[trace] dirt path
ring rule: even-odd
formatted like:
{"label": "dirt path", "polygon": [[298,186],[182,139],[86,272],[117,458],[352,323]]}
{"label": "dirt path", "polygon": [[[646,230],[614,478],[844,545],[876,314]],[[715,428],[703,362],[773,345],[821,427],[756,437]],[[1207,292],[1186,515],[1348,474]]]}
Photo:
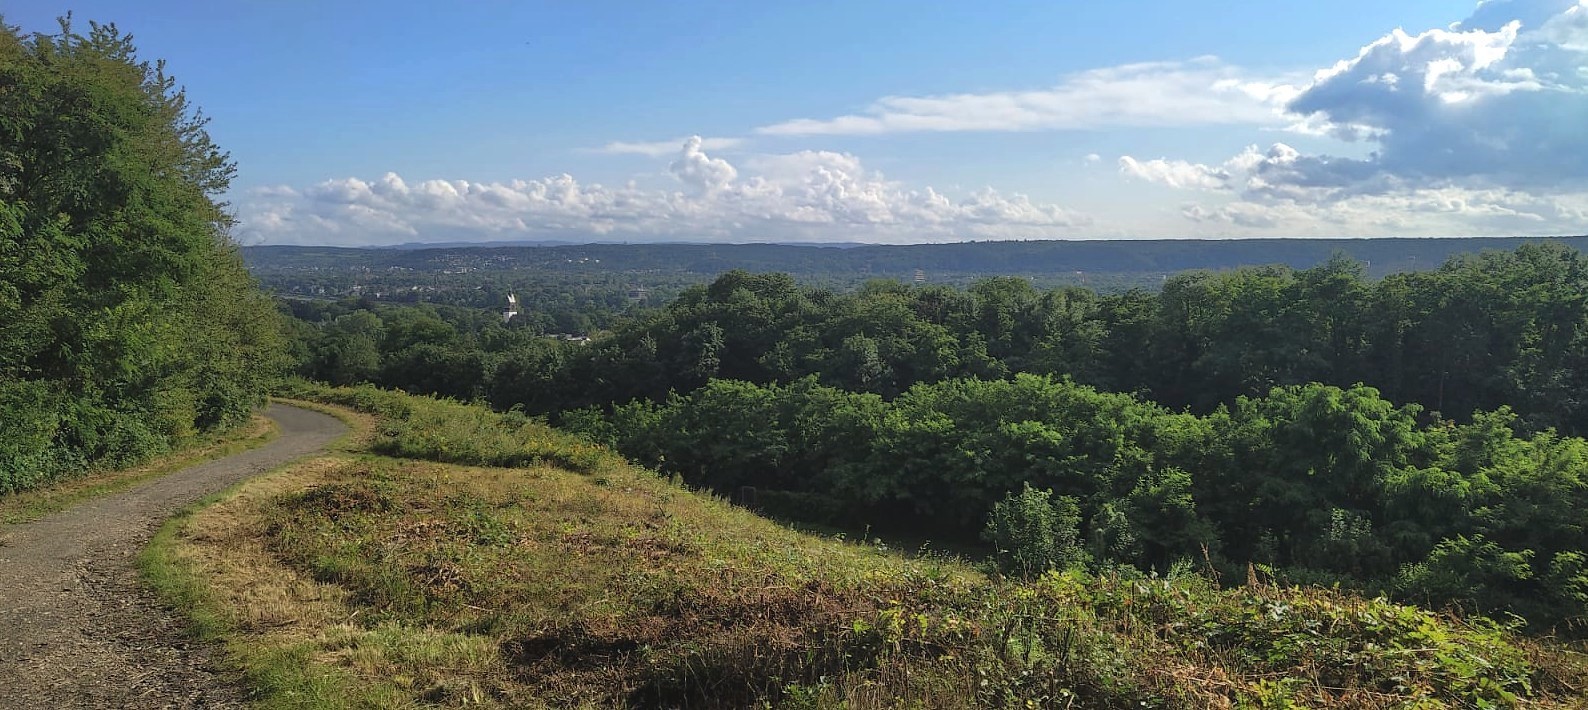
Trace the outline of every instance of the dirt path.
{"label": "dirt path", "polygon": [[0,706],[22,708],[157,708],[236,707],[245,704],[237,691],[218,672],[211,648],[192,642],[182,634],[182,622],[164,609],[139,587],[133,562],[159,525],[178,509],[202,497],[321,449],[346,429],[333,417],[285,405],[271,405],[266,414],[280,426],[280,436],[263,447],[201,464],[112,496],[92,500],[34,522],[0,529]]}

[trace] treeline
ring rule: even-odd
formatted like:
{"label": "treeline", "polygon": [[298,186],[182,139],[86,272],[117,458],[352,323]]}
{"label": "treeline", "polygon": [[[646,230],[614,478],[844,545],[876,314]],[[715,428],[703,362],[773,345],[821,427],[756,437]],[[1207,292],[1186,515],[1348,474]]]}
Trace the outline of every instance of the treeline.
{"label": "treeline", "polygon": [[876,281],[849,295],[799,286],[787,275],[731,272],[583,349],[517,353],[503,361],[486,393],[495,405],[545,413],[693,391],[715,377],[765,384],[815,376],[825,385],[892,398],[918,383],[970,376],[997,379],[1021,372],[1065,376],[1105,391],[1132,392],[1163,405],[1205,413],[1240,396],[1263,396],[1273,387],[1312,383],[1373,385],[1390,401],[1413,403],[1462,421],[1473,412],[1511,406],[1527,431],[1588,432],[1582,395],[1588,371],[1588,276],[1581,254],[1559,245],[1538,244],[1452,259],[1438,270],[1367,280],[1356,263],[1340,258],[1306,271],[1270,266],[1169,277],[1160,293],[1138,291],[1105,296],[1080,288],[1039,291],[1019,278],[991,278],[964,290]]}
{"label": "treeline", "polygon": [[205,122],[161,65],[138,60],[132,41],[111,26],[94,24],[85,36],[63,21],[57,35],[25,34],[0,22],[0,493],[19,490],[96,466],[126,463],[154,454],[194,435],[244,421],[262,401],[266,383],[280,372],[283,339],[270,300],[255,288],[226,233],[230,218],[214,199],[226,189],[234,166],[204,131]]}
{"label": "treeline", "polygon": [[874,281],[849,294],[798,284],[790,275],[730,272],[656,310],[639,311],[583,346],[540,336],[530,320],[516,326],[482,310],[297,302],[300,372],[335,383],[365,381],[547,415],[684,480],[735,496],[752,487],[757,506],[786,517],[972,542],[984,534],[1011,558],[1060,565],[1085,560],[1160,568],[1186,559],[1228,575],[1244,575],[1247,563],[1271,567],[1295,581],[1339,582],[1416,601],[1516,612],[1543,626],[1579,624],[1588,606],[1588,540],[1573,516],[1585,501],[1583,380],[1588,349],[1588,275],[1577,251],[1545,243],[1453,259],[1436,270],[1369,280],[1359,265],[1342,257],[1308,270],[1262,267],[1171,276],[1160,291],[1105,295],[1079,288],[1040,290],[1021,278],[991,278],[964,289]]}
{"label": "treeline", "polygon": [[1037,289],[1021,278],[991,277],[964,289],[873,281],[850,293],[799,285],[790,275],[729,272],[708,285],[689,288],[664,308],[615,313],[602,306],[593,342],[577,346],[536,336],[594,322],[563,313],[553,322],[530,308],[506,325],[493,310],[426,304],[406,308],[368,299],[286,302],[298,323],[300,374],[339,384],[363,381],[420,393],[487,399],[501,410],[517,406],[538,414],[688,393],[717,378],[768,384],[815,376],[825,385],[892,398],[915,384],[959,377],[1005,378],[1020,372],[1066,377],[1104,391],[1131,392],[1168,407],[1206,413],[1241,396],[1262,396],[1274,387],[1312,383],[1373,385],[1390,401],[1413,403],[1459,421],[1476,411],[1512,406],[1523,430],[1588,434],[1583,392],[1588,365],[1588,275],[1579,252],[1543,243],[1456,258],[1436,270],[1367,280],[1356,263],[1339,257],[1317,268],[1251,267],[1228,272],[1195,272],[1168,278],[1159,292],[1133,291],[1105,296],[1083,288]]}
{"label": "treeline", "polygon": [[[1022,374],[1007,380],[955,379],[914,386],[893,399],[820,385],[813,376],[782,386],[718,380],[686,396],[564,413],[563,424],[690,483],[737,495],[751,486],[755,505],[785,517],[848,526],[869,525],[951,541],[975,539],[996,507],[1021,505],[1013,524],[1054,526],[999,541],[1005,554],[1029,553],[1032,543],[1051,546],[1049,563],[1096,561],[1165,571],[1182,560],[1242,581],[1250,562],[1299,582],[1335,583],[1424,603],[1517,613],[1541,627],[1576,627],[1588,620],[1588,534],[1580,512],[1588,505],[1588,442],[1547,432],[1520,437],[1510,409],[1475,414],[1465,425],[1425,416],[1417,405],[1395,406],[1370,387],[1290,386],[1200,416],[1053,378]],[[1053,509],[1032,513],[1028,486],[1052,497]]]}
{"label": "treeline", "polygon": [[[501,313],[512,294],[520,305],[517,325],[541,332],[582,335],[612,327],[638,308],[665,304],[687,287],[711,280],[704,277],[694,280],[649,277],[640,280],[626,275],[543,272],[475,271],[457,274],[431,272],[338,270],[334,271],[286,271],[263,269],[253,271],[266,288],[287,300],[341,301],[471,308]],[[643,295],[635,286],[644,283]]]}
{"label": "treeline", "polygon": [[395,305],[364,299],[346,299],[339,301],[292,300],[281,302],[292,336],[291,354],[298,375],[337,385],[368,383],[405,391],[445,396],[466,401],[478,398],[493,386],[495,370],[510,353],[517,357],[543,357],[571,346],[543,336],[531,317],[504,322],[500,313],[474,308],[431,304]]}

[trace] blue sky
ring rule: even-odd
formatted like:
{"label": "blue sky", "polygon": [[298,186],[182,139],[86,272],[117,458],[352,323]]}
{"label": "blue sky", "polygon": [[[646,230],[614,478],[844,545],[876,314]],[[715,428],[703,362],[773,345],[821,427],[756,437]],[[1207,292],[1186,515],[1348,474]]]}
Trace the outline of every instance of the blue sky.
{"label": "blue sky", "polygon": [[113,22],[136,37],[144,56],[162,58],[212,120],[211,134],[240,164],[230,199],[245,243],[363,244],[530,239],[915,242],[975,239],[1533,234],[1588,233],[1588,0],[1493,0],[1489,2],[1235,2],[993,3],[843,2],[758,3],[64,2],[29,0],[3,11],[7,23],[48,32],[57,14]]}

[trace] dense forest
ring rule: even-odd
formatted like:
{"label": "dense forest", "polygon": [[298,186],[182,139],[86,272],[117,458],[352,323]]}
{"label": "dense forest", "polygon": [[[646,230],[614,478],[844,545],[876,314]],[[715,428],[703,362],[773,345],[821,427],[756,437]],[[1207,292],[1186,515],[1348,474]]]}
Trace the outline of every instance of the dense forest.
{"label": "dense forest", "polygon": [[1369,280],[1359,264],[1341,256],[1305,271],[1278,266],[1176,275],[1159,290],[1104,294],[1081,288],[1037,289],[1021,278],[990,278],[965,289],[874,281],[849,294],[799,285],[789,275],[730,272],[658,309],[637,312],[588,345],[533,337],[534,330],[465,309],[401,308],[349,301],[323,307],[303,329],[302,374],[338,382],[368,381],[547,415],[668,473],[734,496],[753,487],[756,505],[786,518],[971,542],[987,532],[999,548],[1012,547],[986,524],[997,511],[1036,506],[1047,538],[1061,540],[1047,561],[1087,559],[1161,569],[1187,558],[1232,575],[1249,562],[1269,566],[1297,580],[1346,583],[1419,600],[1520,613],[1543,624],[1577,624],[1588,610],[1588,536],[1572,512],[1587,504],[1582,383],[1588,350],[1588,272],[1579,253],[1556,244],[1526,244],[1514,250],[1457,256],[1435,270]]}
{"label": "dense forest", "polygon": [[205,132],[205,122],[161,65],[139,60],[130,39],[111,26],[94,24],[82,35],[64,21],[58,34],[24,34],[12,27],[0,27],[0,428],[0,493],[27,488],[102,465],[118,465],[146,457],[205,432],[228,427],[249,417],[281,370],[283,338],[271,300],[257,289],[228,236],[229,217],[215,198],[226,189],[235,167]]}
{"label": "dense forest", "polygon": [[849,291],[780,274],[730,270],[703,284],[673,283],[678,295],[657,308],[623,293],[619,276],[578,292],[549,285],[512,319],[470,304],[503,298],[506,282],[453,304],[407,304],[371,293],[335,301],[261,296],[228,235],[230,219],[217,199],[234,171],[162,65],[139,61],[130,40],[107,25],[79,35],[65,24],[58,35],[0,35],[0,382],[0,493],[147,456],[246,418],[283,369],[336,384],[367,382],[543,416],[685,481],[732,495],[784,518],[989,546],[1009,573],[1082,563],[1162,570],[1189,561],[1214,575],[1240,575],[1249,563],[1296,581],[1339,583],[1423,602],[1521,614],[1541,627],[1579,632],[1588,615],[1588,533],[1577,514],[1588,498],[1588,402],[1588,267],[1578,252],[1556,240],[1452,257],[1436,269],[1377,276],[1343,253],[1304,270],[1284,265],[1179,273],[1147,289],[1042,288],[1023,276],[986,277],[963,287],[872,279]]}
{"label": "dense forest", "polygon": [[999,379],[1020,372],[1064,377],[1105,391],[1134,393],[1165,406],[1205,413],[1242,395],[1259,396],[1278,386],[1313,383],[1374,386],[1391,402],[1414,403],[1452,419],[1509,405],[1527,432],[1551,428],[1574,436],[1588,432],[1580,391],[1588,349],[1585,263],[1577,251],[1551,244],[1528,244],[1511,251],[1458,256],[1436,269],[1369,280],[1358,263],[1340,257],[1305,271],[1276,266],[1175,275],[1156,292],[1136,290],[1107,295],[1080,288],[1041,290],[1013,276],[984,279],[966,289],[875,280],[850,293],[800,285],[788,274],[729,272],[708,285],[689,289],[662,309],[639,309],[606,317],[612,332],[584,346],[533,337],[556,330],[530,312],[503,324],[497,312],[439,305],[405,308],[368,299],[287,302],[300,324],[302,373],[332,382],[370,381],[399,388],[406,384],[379,371],[395,362],[445,353],[476,356],[477,365],[433,373],[446,381],[430,390],[542,414],[692,391],[717,378],[766,384],[815,376],[825,385],[892,398],[917,383],[969,376]]}
{"label": "dense forest", "polygon": [[[696,665],[711,647],[674,632],[675,619],[724,638],[737,634],[718,660],[760,699],[798,690],[770,668],[805,668],[804,682],[897,653],[962,672],[972,696],[1020,698],[1046,655],[1100,667],[1087,692],[1145,706],[1111,669],[1156,657],[1110,646],[1123,637],[1176,643],[1201,660],[1223,655],[1268,680],[1302,667],[1356,668],[1363,691],[1448,691],[1449,672],[1473,682],[1455,691],[1496,706],[1526,696],[1543,652],[1490,652],[1517,629],[1583,640],[1588,625],[1588,265],[1571,238],[1499,242],[1506,249],[1452,254],[1454,242],[1252,242],[1269,266],[1230,267],[1231,244],[987,244],[815,249],[779,245],[518,247],[493,250],[256,250],[280,298],[266,296],[234,241],[223,195],[235,170],[164,65],[140,60],[130,38],[108,24],[77,32],[66,19],[57,34],[25,34],[0,22],[0,496],[144,459],[246,421],[271,392],[363,409],[366,451],[344,450],[301,491],[270,494],[259,530],[241,537],[312,577],[317,598],[359,607],[338,614],[332,651],[259,653],[276,672],[349,650],[348,630],[378,634],[416,666],[453,665],[393,629],[438,643],[436,612],[467,611],[476,657],[517,664],[548,640],[541,662],[579,673],[617,660],[650,679],[633,698],[710,699],[723,685]],[[673,482],[714,492],[781,520],[986,554],[982,571],[950,565],[866,552],[869,562],[823,567],[818,558],[859,548],[800,535]],[[575,611],[624,609],[621,646],[570,625],[566,644],[514,604],[563,619]],[[769,637],[808,632],[814,619],[860,652],[761,654]],[[1438,616],[1350,592],[1494,616],[1451,631]],[[289,374],[336,385],[366,383],[483,406],[286,379]],[[1083,615],[1121,627],[1071,644]],[[1283,633],[1248,637],[1206,632],[1268,626]],[[867,565],[910,568],[884,585]],[[649,663],[655,645],[678,658],[676,669]],[[1402,671],[1401,653],[1418,654],[1418,681]],[[914,279],[917,268],[957,272],[948,280]],[[963,664],[954,654],[977,653],[998,665]],[[1085,286],[1081,268],[1117,275]],[[507,294],[523,296],[517,314],[501,313]]]}

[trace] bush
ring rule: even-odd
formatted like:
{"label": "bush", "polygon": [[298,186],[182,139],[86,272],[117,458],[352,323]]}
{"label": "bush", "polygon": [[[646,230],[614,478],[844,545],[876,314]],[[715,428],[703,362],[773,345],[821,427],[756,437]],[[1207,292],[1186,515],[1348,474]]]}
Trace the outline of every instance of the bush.
{"label": "bush", "polygon": [[1086,556],[1080,545],[1080,513],[1077,501],[1072,497],[1054,497],[1051,490],[1034,488],[1027,482],[1022,491],[1010,495],[994,505],[982,537],[997,547],[996,563],[1000,570],[1029,577],[1053,569],[1062,569],[1084,560]]}

